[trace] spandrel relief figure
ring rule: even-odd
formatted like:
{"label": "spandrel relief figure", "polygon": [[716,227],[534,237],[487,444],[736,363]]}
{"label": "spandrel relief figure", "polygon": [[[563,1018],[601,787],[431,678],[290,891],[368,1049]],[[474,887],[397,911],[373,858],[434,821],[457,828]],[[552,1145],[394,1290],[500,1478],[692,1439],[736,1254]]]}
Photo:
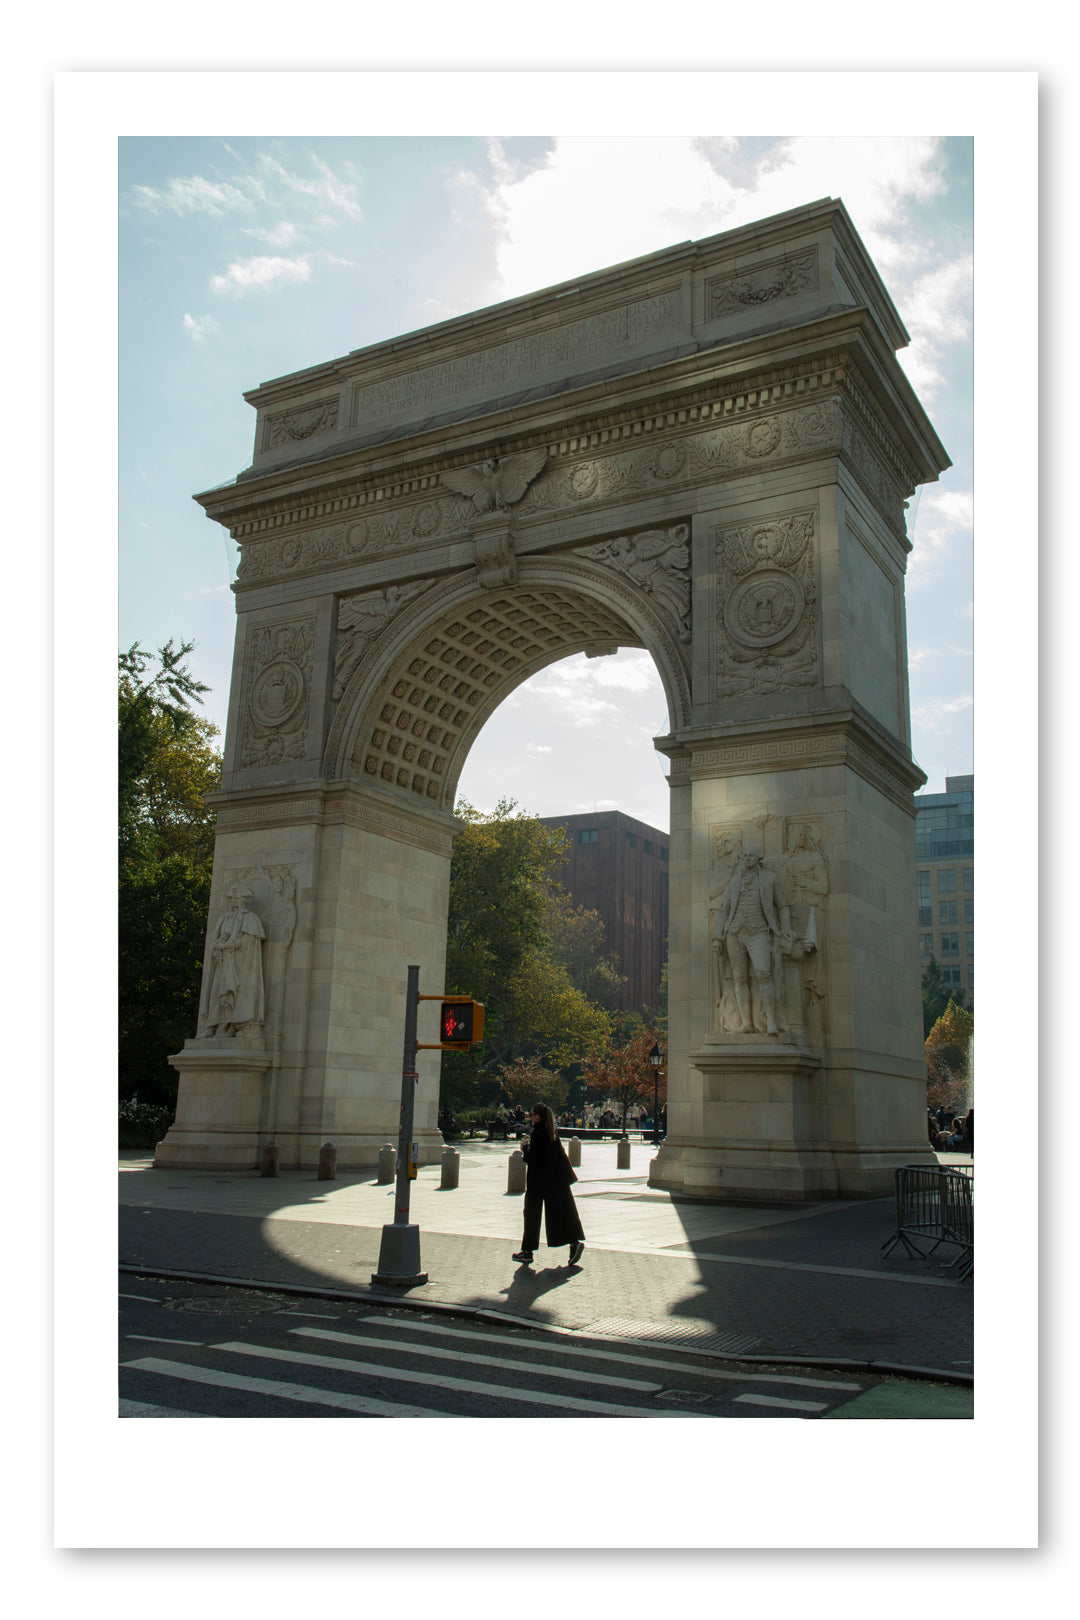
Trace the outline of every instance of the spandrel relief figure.
{"label": "spandrel relief figure", "polygon": [[213,938],[205,1021],[200,1033],[204,1037],[255,1033],[265,1020],[265,1004],[262,953],[264,930],[259,917],[247,907],[254,890],[243,884],[234,883],[226,893],[231,904],[221,917]]}

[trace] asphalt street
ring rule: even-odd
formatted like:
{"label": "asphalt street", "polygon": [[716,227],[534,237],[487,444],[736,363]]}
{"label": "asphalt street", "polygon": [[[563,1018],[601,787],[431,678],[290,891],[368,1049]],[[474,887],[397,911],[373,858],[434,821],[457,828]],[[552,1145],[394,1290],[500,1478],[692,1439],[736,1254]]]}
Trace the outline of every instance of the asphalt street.
{"label": "asphalt street", "polygon": [[447,1417],[785,1418],[912,1417],[968,1418],[973,1414],[971,1389],[895,1377],[723,1359],[658,1345],[649,1346],[486,1321],[481,1323],[399,1306],[299,1299],[282,1292],[124,1275],[120,1278],[120,1417]]}

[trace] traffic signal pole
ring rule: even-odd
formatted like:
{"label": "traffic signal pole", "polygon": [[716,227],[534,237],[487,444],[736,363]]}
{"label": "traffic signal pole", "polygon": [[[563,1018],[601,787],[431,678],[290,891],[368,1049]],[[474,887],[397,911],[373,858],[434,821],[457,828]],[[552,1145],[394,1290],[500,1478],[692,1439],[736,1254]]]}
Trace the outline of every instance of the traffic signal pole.
{"label": "traffic signal pole", "polygon": [[429,1276],[421,1270],[419,1227],[410,1223],[410,1165],[416,1089],[419,1077],[416,1067],[417,1039],[417,1022],[420,967],[416,965],[408,967],[408,979],[395,1200],[395,1218],[392,1224],[383,1226],[378,1271],[372,1275],[372,1283],[408,1287],[426,1284]]}

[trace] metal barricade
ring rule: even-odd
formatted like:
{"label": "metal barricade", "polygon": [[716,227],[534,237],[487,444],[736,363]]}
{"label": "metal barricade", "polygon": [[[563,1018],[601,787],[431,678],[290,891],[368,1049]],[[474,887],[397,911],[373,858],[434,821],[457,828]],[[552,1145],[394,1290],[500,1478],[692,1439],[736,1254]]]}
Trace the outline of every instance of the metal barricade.
{"label": "metal barricade", "polygon": [[899,1241],[910,1255],[928,1259],[943,1242],[958,1246],[959,1252],[946,1269],[957,1267],[959,1278],[966,1278],[973,1271],[973,1166],[904,1166],[896,1169],[896,1232],[882,1247],[882,1256],[888,1255]]}

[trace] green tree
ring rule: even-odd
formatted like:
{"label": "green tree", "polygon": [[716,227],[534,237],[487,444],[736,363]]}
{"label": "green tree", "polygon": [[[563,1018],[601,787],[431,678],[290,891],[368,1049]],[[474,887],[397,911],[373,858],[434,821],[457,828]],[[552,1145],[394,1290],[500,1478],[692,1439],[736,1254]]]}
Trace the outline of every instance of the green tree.
{"label": "green tree", "polygon": [[609,1033],[609,1017],[573,984],[566,965],[553,954],[545,923],[567,846],[564,829],[546,827],[505,799],[488,816],[461,802],[456,811],[466,827],[457,835],[451,869],[445,990],[472,995],[486,1006],[484,1043],[468,1052],[443,1054],[441,1098],[444,1107],[467,1109],[481,1100],[480,1081],[486,1076],[497,1082],[498,1071],[518,1058],[538,1057],[548,1068],[561,1069],[603,1049]]}
{"label": "green tree", "polygon": [[924,1038],[928,1037],[933,1026],[944,1011],[950,999],[950,992],[945,986],[943,972],[935,957],[932,954],[922,976],[922,987]]}
{"label": "green tree", "polygon": [[576,905],[566,891],[559,887],[548,890],[542,921],[551,959],[565,968],[571,983],[592,1002],[609,1010],[617,1008],[625,981],[615,958],[606,950],[606,935],[603,920],[596,910]]}
{"label": "green tree", "polygon": [[119,657],[118,833],[119,841],[119,1090],[122,1098],[172,1105],[176,1095],[176,1076],[166,1060],[195,1031],[213,856],[214,822],[204,800],[220,781],[221,757],[214,744],[218,728],[190,709],[208,688],[194,679],[183,663],[195,644],[168,642],[154,657],[136,644]]}

